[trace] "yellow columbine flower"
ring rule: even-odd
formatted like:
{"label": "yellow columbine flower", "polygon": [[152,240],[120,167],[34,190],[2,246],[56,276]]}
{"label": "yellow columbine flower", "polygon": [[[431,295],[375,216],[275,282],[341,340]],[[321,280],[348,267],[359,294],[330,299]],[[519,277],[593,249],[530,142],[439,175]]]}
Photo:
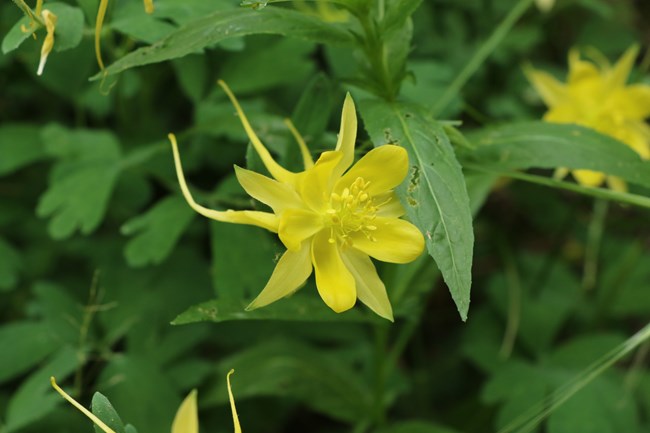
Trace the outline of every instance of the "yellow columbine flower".
{"label": "yellow columbine flower", "polygon": [[49,54],[52,50],[54,43],[54,36],[55,28],[57,21],[57,16],[48,9],[44,9],[41,13],[43,19],[46,27],[46,33],[47,33],[42,46],[40,60],[37,72],[37,75],[42,75],[43,70]]}
{"label": "yellow columbine flower", "polygon": [[[644,159],[650,159],[650,128],[645,120],[650,114],[650,86],[643,84],[625,85],[638,52],[638,46],[633,46],[626,51],[617,63],[612,66],[600,53],[594,51],[592,55],[597,62],[583,60],[576,48],[569,52],[569,72],[566,84],[560,82],[547,73],[529,68],[524,69],[527,76],[549,109],[544,116],[544,120],[556,123],[573,123],[592,128],[599,132],[611,136],[628,145]],[[606,180],[612,189],[623,190],[627,187],[621,179],[598,172],[587,170],[572,170],[572,174],[579,183],[588,186],[599,186]],[[568,173],[568,169],[559,169],[556,175],[562,177]]]}
{"label": "yellow columbine flower", "polygon": [[205,208],[195,202],[186,184],[181,164],[175,137],[170,133],[178,179],[185,199],[194,210],[207,217],[219,221],[260,226],[277,234],[287,250],[281,258],[264,289],[246,309],[253,309],[267,305],[296,291],[314,271],[319,294],[327,305],[337,313],[353,308],[357,298],[380,316],[392,320],[392,309],[383,283],[380,279],[369,256],[382,261],[396,263],[410,262],[421,254],[424,244],[422,233],[409,222],[399,219],[405,212],[393,190],[404,180],[408,170],[408,157],[404,148],[393,145],[384,145],[370,151],[347,171],[353,163],[357,124],[354,102],[348,93],[343,106],[340,130],[335,151],[324,151],[315,163],[297,131],[291,126],[302,152],[305,170],[298,173],[288,171],[276,162],[254,132],[235,97],[224,82],[218,81],[233,104],[252,144],[273,178],[235,166],[237,179],[249,195],[270,207],[274,213],[255,211],[218,211]]}
{"label": "yellow columbine flower", "polygon": [[[197,398],[196,390],[192,390],[179,407],[172,424],[171,433],[199,433],[198,421]],[[54,389],[102,430],[106,433],[116,433],[95,415],[80,404],[58,386],[54,377],[50,377],[51,383]],[[234,433],[241,433],[241,429],[231,388],[230,377],[235,371],[231,369],[227,376],[227,381],[228,391],[234,427]]]}

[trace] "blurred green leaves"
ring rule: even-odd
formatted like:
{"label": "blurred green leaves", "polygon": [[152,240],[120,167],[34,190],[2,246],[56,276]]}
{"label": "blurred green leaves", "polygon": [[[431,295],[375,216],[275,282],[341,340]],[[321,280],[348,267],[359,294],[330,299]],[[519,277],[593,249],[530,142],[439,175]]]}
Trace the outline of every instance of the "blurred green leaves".
{"label": "blurred green leaves", "polygon": [[85,234],[92,232],[101,222],[105,214],[116,181],[120,172],[120,150],[118,142],[113,134],[103,131],[77,130],[71,131],[56,125],[51,125],[43,130],[42,137],[49,155],[60,160],[53,167],[50,177],[50,188],[41,196],[37,209],[38,216],[51,218],[48,228],[51,235],[57,239],[69,237],[78,230]]}

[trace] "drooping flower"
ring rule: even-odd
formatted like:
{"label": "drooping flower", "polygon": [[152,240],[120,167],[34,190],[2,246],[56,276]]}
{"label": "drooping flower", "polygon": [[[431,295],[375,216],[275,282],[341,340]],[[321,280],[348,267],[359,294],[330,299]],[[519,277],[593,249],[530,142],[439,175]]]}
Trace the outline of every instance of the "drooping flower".
{"label": "drooping flower", "polygon": [[[197,402],[197,393],[194,389],[184,400],[177,411],[171,427],[171,433],[199,433]],[[98,427],[106,433],[116,433],[95,415],[75,400],[58,386],[53,376],[50,379],[52,387],[64,398],[93,422]],[[241,429],[231,388],[230,376],[235,372],[231,369],[227,376],[227,385],[234,427],[234,433],[241,433]]]}
{"label": "drooping flower", "polygon": [[45,9],[40,12],[46,27],[46,36],[43,43],[41,51],[40,60],[37,72],[37,75],[42,75],[44,67],[46,63],[48,57],[53,48],[54,44],[54,34],[57,21],[57,16],[48,9]]}
{"label": "drooping flower", "polygon": [[296,129],[291,127],[301,149],[305,170],[297,173],[290,172],[277,163],[255,133],[235,97],[224,82],[218,81],[229,97],[252,144],[273,178],[235,166],[238,181],[249,195],[270,207],[274,213],[257,211],[210,210],[195,202],[186,184],[175,137],[170,133],[178,179],[185,199],[196,212],[218,221],[255,225],[277,233],[287,250],[279,260],[266,286],[246,309],[252,309],[265,306],[296,291],[314,271],[318,292],[325,303],[337,313],[353,308],[357,298],[382,317],[392,320],[392,309],[385,288],[369,256],[385,262],[406,263],[418,257],[423,250],[424,242],[421,232],[409,222],[399,219],[405,212],[393,190],[402,182],[408,172],[408,157],[404,148],[394,145],[384,145],[370,151],[352,167],[357,128],[357,121],[354,103],[349,93],[344,102],[337,145],[334,151],[324,151],[315,163]]}
{"label": "drooping flower", "polygon": [[[643,84],[626,84],[638,52],[638,46],[633,46],[626,51],[616,64],[611,65],[602,54],[594,50],[589,53],[594,61],[583,60],[578,50],[574,49],[569,52],[569,72],[566,84],[560,82],[548,73],[528,68],[524,69],[527,76],[549,109],[544,116],[544,120],[556,123],[573,123],[592,128],[597,131],[615,138],[627,145],[645,159],[650,159],[650,128],[644,120],[650,116],[650,86]],[[599,186],[606,181],[611,188],[619,190],[627,189],[624,183],[620,178],[589,170],[571,170],[572,174],[579,183],[586,186]],[[556,177],[562,177],[568,173],[568,169],[559,169],[556,173]]]}

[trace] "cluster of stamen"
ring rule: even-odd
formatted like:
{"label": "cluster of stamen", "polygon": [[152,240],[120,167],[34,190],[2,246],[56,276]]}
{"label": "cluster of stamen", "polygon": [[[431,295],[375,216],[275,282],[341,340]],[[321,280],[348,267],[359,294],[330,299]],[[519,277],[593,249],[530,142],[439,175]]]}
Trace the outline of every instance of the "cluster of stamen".
{"label": "cluster of stamen", "polygon": [[351,184],[349,188],[344,188],[340,194],[332,193],[327,213],[329,217],[330,227],[330,235],[329,242],[334,243],[340,240],[343,245],[352,246],[352,241],[350,235],[356,233],[361,233],[367,238],[372,241],[376,241],[372,233],[378,228],[373,225],[378,207],[374,204],[372,199],[366,191],[371,182],[366,182],[363,178],[357,177],[355,181]]}

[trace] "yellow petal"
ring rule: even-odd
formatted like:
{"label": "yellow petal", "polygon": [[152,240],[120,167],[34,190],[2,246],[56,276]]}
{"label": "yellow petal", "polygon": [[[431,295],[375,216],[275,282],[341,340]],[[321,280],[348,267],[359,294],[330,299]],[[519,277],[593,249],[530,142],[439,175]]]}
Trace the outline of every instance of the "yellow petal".
{"label": "yellow petal", "polygon": [[422,252],[424,248],[424,239],[422,234],[417,227],[407,221],[394,218],[377,217],[374,222],[376,230],[372,232],[372,239],[361,233],[356,233],[352,235],[353,247],[372,257],[381,261],[395,263],[407,263],[416,259]]}
{"label": "yellow petal", "polygon": [[343,157],[343,153],[336,151],[327,151],[322,153],[313,167],[302,174],[299,186],[300,195],[303,201],[314,211],[321,213],[325,211],[330,199],[334,179],[334,172]]}
{"label": "yellow petal", "polygon": [[264,212],[254,211],[235,211],[231,210],[223,211],[218,211],[206,208],[196,203],[192,196],[186,183],[181,163],[177,144],[175,136],[170,133],[168,137],[172,145],[176,171],[181,190],[185,199],[192,208],[198,213],[211,219],[224,222],[254,225],[261,227],[273,232],[277,232],[279,223],[279,219],[276,215]]}
{"label": "yellow petal", "polygon": [[196,390],[192,390],[188,396],[184,400],[181,404],[176,414],[172,424],[171,433],[198,433],[199,430],[198,425],[197,398],[197,394]]}
{"label": "yellow petal", "polygon": [[627,119],[638,120],[643,120],[650,116],[650,86],[645,84],[634,85],[628,86],[616,92],[613,96],[613,105],[617,111],[624,115]]}
{"label": "yellow petal", "polygon": [[596,65],[591,62],[581,59],[579,50],[574,48],[569,51],[568,62],[569,64],[568,83],[574,85],[584,80],[599,79],[601,74]]}
{"label": "yellow petal", "polygon": [[144,0],[144,6],[146,13],[151,14],[155,11],[154,10],[153,0]]}
{"label": "yellow petal", "polygon": [[295,292],[307,279],[312,271],[312,267],[310,251],[311,246],[307,241],[296,251],[286,251],[278,262],[268,282],[260,294],[247,306],[246,310],[250,310],[265,306]]}
{"label": "yellow petal", "polygon": [[607,176],[607,179],[606,179],[608,187],[613,190],[619,192],[627,192],[628,188],[626,182],[620,178],[615,176]]}
{"label": "yellow petal", "polygon": [[322,231],[315,236],[312,245],[311,254],[315,272],[316,282],[317,288],[322,299],[331,309],[338,313],[345,311],[353,307],[356,301],[356,291],[354,278],[341,259],[339,252],[339,248],[336,242],[329,243],[329,233]]}
{"label": "yellow petal", "polygon": [[281,183],[258,173],[235,166],[235,174],[240,184],[249,195],[259,201],[269,206],[278,214],[287,208],[291,208],[302,207],[302,203],[298,195],[293,188],[286,184]]}
{"label": "yellow petal", "polygon": [[392,191],[387,193],[377,195],[373,197],[373,204],[378,207],[376,215],[378,216],[387,217],[399,218],[405,214],[405,210],[400,201],[396,193]]}
{"label": "yellow petal", "polygon": [[538,71],[527,65],[524,69],[524,73],[544,102],[548,107],[552,107],[562,102],[567,96],[567,90],[565,85],[546,72]]}
{"label": "yellow petal", "polygon": [[234,369],[231,369],[227,375],[227,382],[229,398],[231,409],[233,419],[234,429],[234,433],[241,433],[241,429],[240,425],[233,395],[231,386],[230,377],[234,372]]}
{"label": "yellow petal", "polygon": [[270,153],[263,144],[252,128],[246,116],[233,93],[224,81],[218,79],[218,83],[226,93],[235,108],[241,122],[252,144],[265,166],[274,178],[281,182],[291,184],[294,182],[294,173],[290,172],[278,164],[273,158]]}
{"label": "yellow petal", "polygon": [[308,210],[302,209],[288,209],[281,214],[279,223],[278,234],[280,239],[287,248],[289,250],[295,251],[299,249],[304,241],[315,234],[323,228],[323,221],[320,215]]}
{"label": "yellow petal", "polygon": [[614,66],[609,77],[609,84],[613,87],[621,87],[625,85],[638,54],[639,50],[639,45],[633,45],[625,51],[625,52]]}
{"label": "yellow petal", "polygon": [[369,257],[365,254],[351,248],[341,253],[342,260],[355,279],[357,294],[359,300],[380,316],[394,322],[392,308],[386,292],[385,286],[379,277],[373,264]]}
{"label": "yellow petal", "polygon": [[354,159],[354,149],[356,140],[357,128],[357,119],[355,105],[351,95],[347,93],[343,106],[341,117],[341,121],[337,144],[335,150],[343,153],[343,156],[338,166],[337,165],[335,176],[338,177],[351,165]]}
{"label": "yellow petal", "polygon": [[101,70],[104,70],[104,65],[101,54],[101,32],[108,4],[108,0],[100,0],[99,6],[96,19],[95,28],[95,36],[94,40],[96,60]]}
{"label": "yellow petal", "polygon": [[579,170],[572,170],[571,173],[578,183],[585,186],[594,187],[600,186],[605,180],[606,176],[604,173],[588,170],[577,169]]}
{"label": "yellow petal", "polygon": [[359,176],[370,184],[365,191],[372,196],[390,191],[400,184],[406,176],[408,171],[408,156],[406,150],[400,146],[392,145],[383,145],[373,149],[357,162],[336,184],[334,189],[337,193],[350,186]]}
{"label": "yellow petal", "polygon": [[54,377],[50,377],[50,381],[53,388],[65,399],[92,421],[96,425],[102,430],[106,433],[116,433],[96,416],[80,404],[58,386]]}
{"label": "yellow petal", "polygon": [[557,168],[556,168],[553,175],[553,179],[557,180],[561,180],[568,175],[570,171],[568,168],[561,167]]}
{"label": "yellow petal", "polygon": [[296,128],[291,119],[288,118],[283,121],[294,137],[299,146],[303,160],[303,162],[305,169],[313,168],[314,163],[313,159],[305,142],[302,136]]}
{"label": "yellow petal", "polygon": [[47,33],[42,46],[39,65],[37,71],[37,75],[42,75],[45,64],[49,55],[52,50],[54,43],[54,35],[56,24],[58,19],[56,15],[47,9],[46,9],[41,12],[41,15],[45,23]]}

